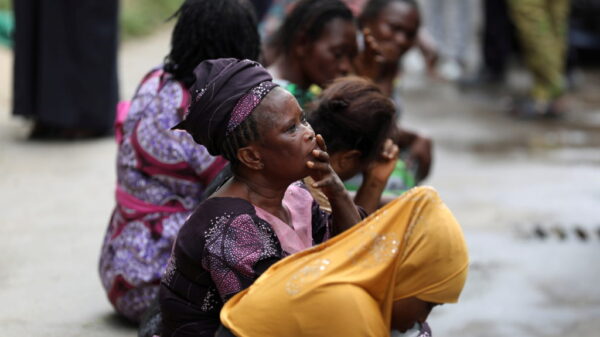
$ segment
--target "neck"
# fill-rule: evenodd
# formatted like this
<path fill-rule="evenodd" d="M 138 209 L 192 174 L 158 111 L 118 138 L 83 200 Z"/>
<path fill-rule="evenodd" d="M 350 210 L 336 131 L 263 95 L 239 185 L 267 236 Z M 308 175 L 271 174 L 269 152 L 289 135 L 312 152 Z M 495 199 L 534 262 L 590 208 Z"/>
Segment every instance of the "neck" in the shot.
<path fill-rule="evenodd" d="M 301 89 L 306 90 L 312 84 L 303 74 L 299 62 L 289 55 L 285 54 L 281 54 L 269 69 L 274 77 L 283 79 L 288 81 L 296 85 Z"/>
<path fill-rule="evenodd" d="M 242 175 L 235 174 L 233 179 L 232 184 L 237 185 L 241 193 L 241 197 L 245 199 L 254 205 L 259 207 L 273 214 L 277 215 L 282 209 L 282 201 L 289 184 L 285 184 L 277 185 L 262 177 L 254 177 L 251 179 Z"/>

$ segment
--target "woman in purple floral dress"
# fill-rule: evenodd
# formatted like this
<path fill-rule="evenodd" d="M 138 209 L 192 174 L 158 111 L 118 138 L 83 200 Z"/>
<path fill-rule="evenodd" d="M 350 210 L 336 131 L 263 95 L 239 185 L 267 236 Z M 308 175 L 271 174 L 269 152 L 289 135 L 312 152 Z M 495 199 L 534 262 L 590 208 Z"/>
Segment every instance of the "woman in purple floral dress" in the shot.
<path fill-rule="evenodd" d="M 99 268 L 101 279 L 110 301 L 119 313 L 136 323 L 157 295 L 161 277 L 164 272 L 175 238 L 180 228 L 200 201 L 205 187 L 227 162 L 224 158 L 210 155 L 204 146 L 198 145 L 188 133 L 171 131 L 172 127 L 183 119 L 190 101 L 188 89 L 195 81 L 193 70 L 202 60 L 223 57 L 257 59 L 259 52 L 259 38 L 252 8 L 247 2 L 235 0 L 220 1 L 202 0 L 187 0 L 175 15 L 178 19 L 172 35 L 172 48 L 163 65 L 149 72 L 141 82 L 128 108 L 125 117 L 117 120 L 117 136 L 118 142 L 116 204 L 102 247 Z"/>

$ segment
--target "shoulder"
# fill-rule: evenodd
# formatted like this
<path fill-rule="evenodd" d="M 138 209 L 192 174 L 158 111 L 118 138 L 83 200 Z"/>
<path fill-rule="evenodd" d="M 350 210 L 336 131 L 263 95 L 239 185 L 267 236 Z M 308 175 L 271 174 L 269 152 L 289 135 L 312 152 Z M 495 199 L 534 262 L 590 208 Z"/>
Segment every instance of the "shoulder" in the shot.
<path fill-rule="evenodd" d="M 214 219 L 232 219 L 245 214 L 251 215 L 255 213 L 253 206 L 246 200 L 238 198 L 220 197 L 206 199 L 200 204 L 198 206 L 190 216 L 190 217 L 186 223 L 195 224 L 204 224 L 204 226 L 210 225 L 210 222 L 217 221 Z"/>
<path fill-rule="evenodd" d="M 238 226 L 249 227 L 254 224 L 255 212 L 251 204 L 242 199 L 234 198 L 212 198 L 206 200 L 197 206 L 181 228 L 177 236 L 177 249 L 186 251 L 188 255 L 198 257 L 204 255 L 203 250 L 216 241 L 223 241 L 230 231 L 229 228 L 233 226 Z M 243 220 L 241 224 L 239 220 Z"/>
<path fill-rule="evenodd" d="M 211 269 L 211 264 L 226 265 L 247 275 L 253 275 L 253 267 L 257 261 L 266 257 L 281 255 L 281 250 L 275 233 L 267 222 L 259 218 L 253 205 L 246 200 L 235 198 L 215 198 L 206 200 L 190 219 L 190 223 L 196 222 L 198 217 L 202 217 L 202 225 L 197 227 L 202 232 L 195 232 L 200 238 L 201 245 L 204 247 L 202 264 L 205 269 Z"/>
<path fill-rule="evenodd" d="M 140 82 L 136 91 L 136 96 L 138 96 L 145 93 L 156 92 L 162 75 L 165 74 L 164 70 L 159 66 L 153 68 L 144 76 Z"/>

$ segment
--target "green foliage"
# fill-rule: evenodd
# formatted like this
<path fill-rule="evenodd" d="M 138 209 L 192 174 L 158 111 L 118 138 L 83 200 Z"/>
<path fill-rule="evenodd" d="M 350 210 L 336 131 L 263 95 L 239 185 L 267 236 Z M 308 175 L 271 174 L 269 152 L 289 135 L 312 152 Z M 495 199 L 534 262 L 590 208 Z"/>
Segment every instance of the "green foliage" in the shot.
<path fill-rule="evenodd" d="M 120 25 L 122 36 L 126 38 L 146 35 L 150 33 L 155 29 L 163 25 L 166 20 L 176 11 L 184 0 L 120 0 Z M 0 10 L 10 10 L 12 7 L 12 1 L 19 1 L 17 0 L 0 0 Z"/>
<path fill-rule="evenodd" d="M 156 28 L 160 27 L 180 6 L 183 0 L 121 0 L 121 16 L 120 21 L 122 34 L 125 38 L 145 35 L 152 32 Z"/>
<path fill-rule="evenodd" d="M 10 0 L 0 0 L 0 45 L 8 47 L 12 47 L 12 36 L 14 28 L 14 20 L 11 9 L 11 4 Z"/>

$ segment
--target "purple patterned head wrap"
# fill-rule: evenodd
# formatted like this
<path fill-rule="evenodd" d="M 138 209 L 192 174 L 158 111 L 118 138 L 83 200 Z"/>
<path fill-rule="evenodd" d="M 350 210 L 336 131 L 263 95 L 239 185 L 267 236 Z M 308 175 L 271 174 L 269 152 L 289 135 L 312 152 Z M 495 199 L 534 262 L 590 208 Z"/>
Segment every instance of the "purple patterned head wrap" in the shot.
<path fill-rule="evenodd" d="M 251 114 L 261 101 L 275 86 L 269 73 L 258 62 L 228 58 L 203 61 L 193 70 L 197 80 L 190 89 L 192 99 L 188 114 L 183 121 L 176 125 L 172 129 L 182 129 L 190 133 L 196 142 L 205 146 L 211 155 L 218 155 L 222 154 L 221 148 L 227 136 Z"/>

